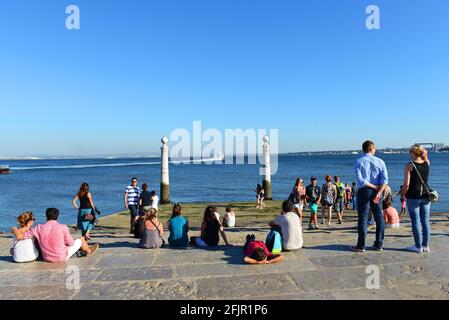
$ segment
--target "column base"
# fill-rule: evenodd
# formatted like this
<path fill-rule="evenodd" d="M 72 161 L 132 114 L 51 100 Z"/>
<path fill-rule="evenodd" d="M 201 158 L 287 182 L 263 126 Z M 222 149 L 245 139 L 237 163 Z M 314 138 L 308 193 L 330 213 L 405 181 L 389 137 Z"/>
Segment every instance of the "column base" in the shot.
<path fill-rule="evenodd" d="M 265 200 L 273 200 L 272 197 L 272 193 L 271 182 L 267 181 L 268 180 L 263 180 L 263 188 L 265 192 Z"/>
<path fill-rule="evenodd" d="M 160 191 L 161 195 L 160 196 L 160 203 L 163 204 L 169 204 L 170 202 L 170 197 L 169 186 L 170 185 L 161 183 L 160 187 Z"/>

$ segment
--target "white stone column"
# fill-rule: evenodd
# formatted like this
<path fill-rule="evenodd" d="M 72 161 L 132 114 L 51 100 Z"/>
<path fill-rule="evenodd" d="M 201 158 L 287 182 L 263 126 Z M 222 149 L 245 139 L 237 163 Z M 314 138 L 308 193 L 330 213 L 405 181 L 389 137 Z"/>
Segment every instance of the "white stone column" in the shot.
<path fill-rule="evenodd" d="M 161 149 L 161 184 L 160 186 L 161 198 L 160 202 L 163 204 L 170 203 L 169 180 L 169 172 L 168 149 L 168 138 L 164 136 L 161 140 L 162 144 Z"/>
<path fill-rule="evenodd" d="M 271 178 L 271 173 L 270 156 L 270 152 L 269 137 L 264 135 L 263 139 L 264 143 L 263 145 L 264 163 L 264 175 L 263 186 L 265 193 L 265 199 L 268 200 L 272 200 Z"/>

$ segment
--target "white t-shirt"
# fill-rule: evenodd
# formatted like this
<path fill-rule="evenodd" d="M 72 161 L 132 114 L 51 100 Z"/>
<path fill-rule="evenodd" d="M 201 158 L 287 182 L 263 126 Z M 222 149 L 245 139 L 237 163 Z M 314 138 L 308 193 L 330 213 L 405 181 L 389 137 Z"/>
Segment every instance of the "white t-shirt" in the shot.
<path fill-rule="evenodd" d="M 235 227 L 235 214 L 232 212 L 230 212 L 225 214 L 226 224 L 229 227 Z"/>
<path fill-rule="evenodd" d="M 287 250 L 294 250 L 302 248 L 303 244 L 302 229 L 298 215 L 292 212 L 288 212 L 278 216 L 274 219 L 274 223 L 281 226 L 283 247 Z"/>
<path fill-rule="evenodd" d="M 17 240 L 13 235 L 13 260 L 18 263 L 26 262 L 30 262 L 35 260 L 39 257 L 38 251 L 35 246 L 33 239 Z"/>
<path fill-rule="evenodd" d="M 151 207 L 154 209 L 158 210 L 159 197 L 156 195 L 154 196 L 153 196 L 152 200 L 153 198 L 153 201 Z"/>

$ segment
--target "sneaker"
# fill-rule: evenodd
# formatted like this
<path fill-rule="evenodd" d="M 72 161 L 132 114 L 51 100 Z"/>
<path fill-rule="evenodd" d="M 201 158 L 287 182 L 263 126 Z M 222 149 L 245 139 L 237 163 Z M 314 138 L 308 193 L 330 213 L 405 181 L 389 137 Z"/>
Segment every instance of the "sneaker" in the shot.
<path fill-rule="evenodd" d="M 422 251 L 425 253 L 430 253 L 430 248 L 428 247 L 422 247 Z"/>
<path fill-rule="evenodd" d="M 365 249 L 362 249 L 356 246 L 352 246 L 354 247 L 351 247 L 351 250 L 355 252 L 361 253 L 365 252 Z"/>
<path fill-rule="evenodd" d="M 374 246 L 371 248 L 376 251 L 381 251 L 379 252 L 383 251 L 383 248 L 382 247 Z"/>
<path fill-rule="evenodd" d="M 406 248 L 408 249 L 406 250 L 417 253 L 422 253 L 423 251 L 423 249 L 422 248 L 418 248 L 415 246 L 411 246 Z"/>

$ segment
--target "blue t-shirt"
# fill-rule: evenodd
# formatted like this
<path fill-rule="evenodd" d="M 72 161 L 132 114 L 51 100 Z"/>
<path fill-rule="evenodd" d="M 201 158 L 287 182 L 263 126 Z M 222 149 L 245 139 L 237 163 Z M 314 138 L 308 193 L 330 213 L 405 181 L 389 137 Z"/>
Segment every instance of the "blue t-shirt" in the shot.
<path fill-rule="evenodd" d="M 185 247 L 187 246 L 189 241 L 188 236 L 188 223 L 186 218 L 182 216 L 177 216 L 171 219 L 170 220 L 170 230 L 169 228 L 170 234 L 168 240 L 170 246 L 175 247 Z"/>
<path fill-rule="evenodd" d="M 139 187 L 128 186 L 126 189 L 127 197 L 127 204 L 130 205 L 139 205 L 140 190 Z"/>

